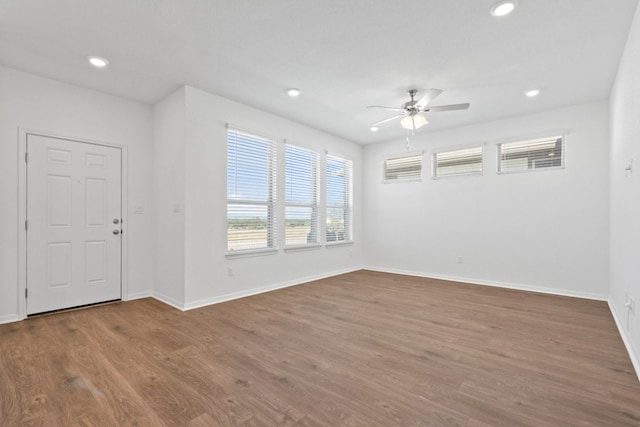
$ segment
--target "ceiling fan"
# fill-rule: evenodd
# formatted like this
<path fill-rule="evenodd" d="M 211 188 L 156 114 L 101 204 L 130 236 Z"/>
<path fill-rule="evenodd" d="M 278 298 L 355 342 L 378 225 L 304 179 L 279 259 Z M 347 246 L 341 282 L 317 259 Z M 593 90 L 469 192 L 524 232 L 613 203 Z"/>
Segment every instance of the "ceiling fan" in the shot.
<path fill-rule="evenodd" d="M 469 108 L 470 104 L 466 103 L 437 106 L 429 106 L 430 103 L 444 91 L 437 89 L 429 89 L 423 97 L 416 101 L 415 97 L 417 93 L 417 89 L 410 89 L 407 94 L 411 97 L 411 100 L 404 103 L 399 108 L 373 105 L 366 108 L 380 108 L 399 112 L 399 114 L 379 121 L 371 124 L 372 128 L 393 120 L 401 118 L 401 126 L 405 129 L 414 131 L 428 123 L 423 113 L 430 112 L 437 112 L 459 110 L 463 110 Z"/>

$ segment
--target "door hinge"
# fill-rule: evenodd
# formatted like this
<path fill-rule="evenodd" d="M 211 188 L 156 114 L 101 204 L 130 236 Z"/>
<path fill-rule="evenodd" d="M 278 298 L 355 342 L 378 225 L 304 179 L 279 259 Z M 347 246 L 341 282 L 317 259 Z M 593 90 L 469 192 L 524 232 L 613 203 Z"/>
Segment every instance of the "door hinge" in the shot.
<path fill-rule="evenodd" d="M 25 163 L 28 163 L 28 154 L 29 153 L 25 152 Z"/>
<path fill-rule="evenodd" d="M 25 298 L 28 298 L 28 288 L 25 288 Z"/>
<path fill-rule="evenodd" d="M 25 231 L 28 231 L 28 220 L 25 220 Z"/>

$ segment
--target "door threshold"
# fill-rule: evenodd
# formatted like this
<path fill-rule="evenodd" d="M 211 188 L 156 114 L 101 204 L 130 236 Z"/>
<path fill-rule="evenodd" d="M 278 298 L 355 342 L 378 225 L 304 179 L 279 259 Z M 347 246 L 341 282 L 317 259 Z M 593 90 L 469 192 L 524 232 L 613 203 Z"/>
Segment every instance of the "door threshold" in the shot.
<path fill-rule="evenodd" d="M 112 300 L 94 303 L 77 306 L 48 311 L 44 312 L 27 315 L 27 318 L 31 318 L 42 317 L 56 314 L 61 313 L 74 311 L 89 308 L 105 305 L 108 305 L 116 303 L 122 302 L 122 299 L 116 299 Z"/>

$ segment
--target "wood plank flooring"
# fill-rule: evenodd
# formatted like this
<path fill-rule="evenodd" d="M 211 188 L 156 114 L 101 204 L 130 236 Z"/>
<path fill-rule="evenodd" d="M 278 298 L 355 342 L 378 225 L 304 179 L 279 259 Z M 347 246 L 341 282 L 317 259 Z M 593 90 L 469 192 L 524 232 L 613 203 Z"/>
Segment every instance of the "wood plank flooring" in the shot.
<path fill-rule="evenodd" d="M 606 303 L 600 302 L 366 271 L 361 271 L 183 313 L 152 299 L 113 304 L 30 319 L 0 326 L 0 426 L 297 426 L 476 426 L 640 426 L 640 386 Z"/>

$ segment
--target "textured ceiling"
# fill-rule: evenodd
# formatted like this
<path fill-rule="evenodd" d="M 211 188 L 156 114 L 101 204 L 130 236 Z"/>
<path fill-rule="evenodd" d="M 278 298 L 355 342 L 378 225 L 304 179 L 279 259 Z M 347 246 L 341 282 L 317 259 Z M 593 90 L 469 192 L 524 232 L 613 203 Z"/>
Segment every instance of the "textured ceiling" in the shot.
<path fill-rule="evenodd" d="M 408 88 L 445 90 L 433 105 L 470 102 L 469 110 L 428 114 L 430 124 L 417 131 L 421 133 L 608 98 L 638 0 L 522 0 L 513 14 L 497 19 L 488 13 L 493 0 L 325 0 L 321 1 L 287 0 L 0 0 L 0 64 L 6 66 L 135 100 L 153 104 L 184 83 L 293 120 L 361 144 L 404 137 L 404 132 L 396 121 L 382 125 L 378 133 L 369 132 L 369 124 L 394 114 L 387 111 L 364 108 L 372 104 L 398 106 L 407 99 L 405 93 Z M 95 70 L 86 64 L 86 55 L 101 55 L 111 62 L 106 70 Z M 535 87 L 544 90 L 535 100 L 524 97 L 523 91 Z M 288 98 L 285 88 L 299 87 L 303 94 L 297 99 Z"/>

